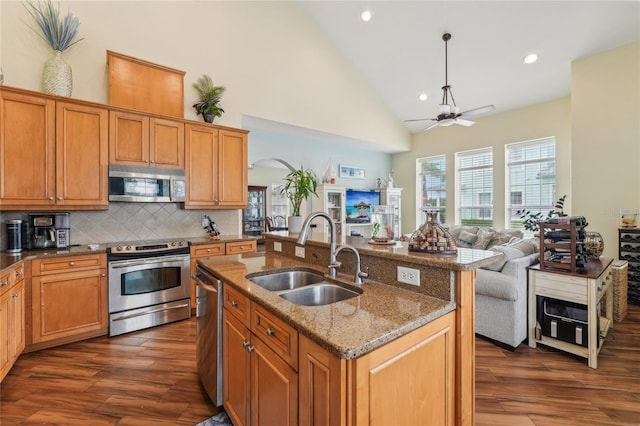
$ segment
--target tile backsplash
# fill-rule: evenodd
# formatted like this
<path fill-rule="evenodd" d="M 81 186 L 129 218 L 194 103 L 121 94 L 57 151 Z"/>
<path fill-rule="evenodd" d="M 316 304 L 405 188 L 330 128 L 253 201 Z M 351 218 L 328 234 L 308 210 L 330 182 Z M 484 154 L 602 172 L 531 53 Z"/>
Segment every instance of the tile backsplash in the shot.
<path fill-rule="evenodd" d="M 205 236 L 206 232 L 201 225 L 201 216 L 206 213 L 216 224 L 223 235 L 236 235 L 242 232 L 241 219 L 242 210 L 183 210 L 178 203 L 128 203 L 111 202 L 107 211 L 70 211 L 71 244 L 86 244 L 187 237 L 196 237 Z M 14 219 L 21 219 L 26 220 L 28 212 L 0 212 L 0 251 L 6 251 L 6 221 Z"/>

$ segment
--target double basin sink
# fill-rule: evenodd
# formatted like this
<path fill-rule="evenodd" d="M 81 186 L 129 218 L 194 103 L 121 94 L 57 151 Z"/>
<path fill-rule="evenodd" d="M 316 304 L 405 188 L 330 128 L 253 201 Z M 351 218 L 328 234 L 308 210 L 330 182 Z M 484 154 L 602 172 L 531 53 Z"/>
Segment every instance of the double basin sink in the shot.
<path fill-rule="evenodd" d="M 305 269 L 289 269 L 275 271 L 265 274 L 261 273 L 246 275 L 248 280 L 264 288 L 277 294 L 281 297 L 295 304 L 309 306 L 319 306 L 333 303 L 359 296 L 360 293 L 326 281 L 322 274 Z"/>

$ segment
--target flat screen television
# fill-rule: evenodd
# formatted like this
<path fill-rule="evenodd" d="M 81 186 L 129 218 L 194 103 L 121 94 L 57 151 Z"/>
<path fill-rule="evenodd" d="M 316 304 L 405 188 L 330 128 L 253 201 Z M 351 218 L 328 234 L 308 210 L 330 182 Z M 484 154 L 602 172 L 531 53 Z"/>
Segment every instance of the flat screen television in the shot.
<path fill-rule="evenodd" d="M 371 205 L 380 205 L 380 192 L 377 190 L 367 190 L 347 189 L 346 192 L 345 208 L 346 212 L 346 223 L 371 223 Z"/>

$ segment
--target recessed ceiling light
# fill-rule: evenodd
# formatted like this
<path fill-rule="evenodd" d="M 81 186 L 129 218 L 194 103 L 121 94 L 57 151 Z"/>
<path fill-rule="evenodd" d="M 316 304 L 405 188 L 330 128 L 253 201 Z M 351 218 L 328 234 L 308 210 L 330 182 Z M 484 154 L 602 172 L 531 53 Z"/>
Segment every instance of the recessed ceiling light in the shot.
<path fill-rule="evenodd" d="M 527 64 L 531 64 L 536 62 L 538 58 L 537 54 L 533 53 L 529 54 L 524 57 L 524 62 Z"/>
<path fill-rule="evenodd" d="M 361 18 L 364 22 L 368 22 L 371 20 L 372 16 L 372 14 L 370 10 L 368 9 L 364 9 L 361 14 Z"/>
<path fill-rule="evenodd" d="M 426 93 L 421 93 L 419 96 L 419 100 L 422 101 L 426 101 L 428 97 Z"/>

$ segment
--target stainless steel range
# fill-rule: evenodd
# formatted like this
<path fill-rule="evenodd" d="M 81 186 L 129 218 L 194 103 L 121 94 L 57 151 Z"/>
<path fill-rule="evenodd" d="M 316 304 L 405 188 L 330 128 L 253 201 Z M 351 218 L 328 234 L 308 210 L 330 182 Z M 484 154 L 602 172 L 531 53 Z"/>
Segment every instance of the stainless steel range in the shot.
<path fill-rule="evenodd" d="M 109 312 L 110 320 L 109 335 L 114 336 L 179 320 L 189 318 L 191 314 L 190 293 L 190 243 L 186 241 L 146 241 L 114 245 L 107 248 L 109 293 Z"/>

